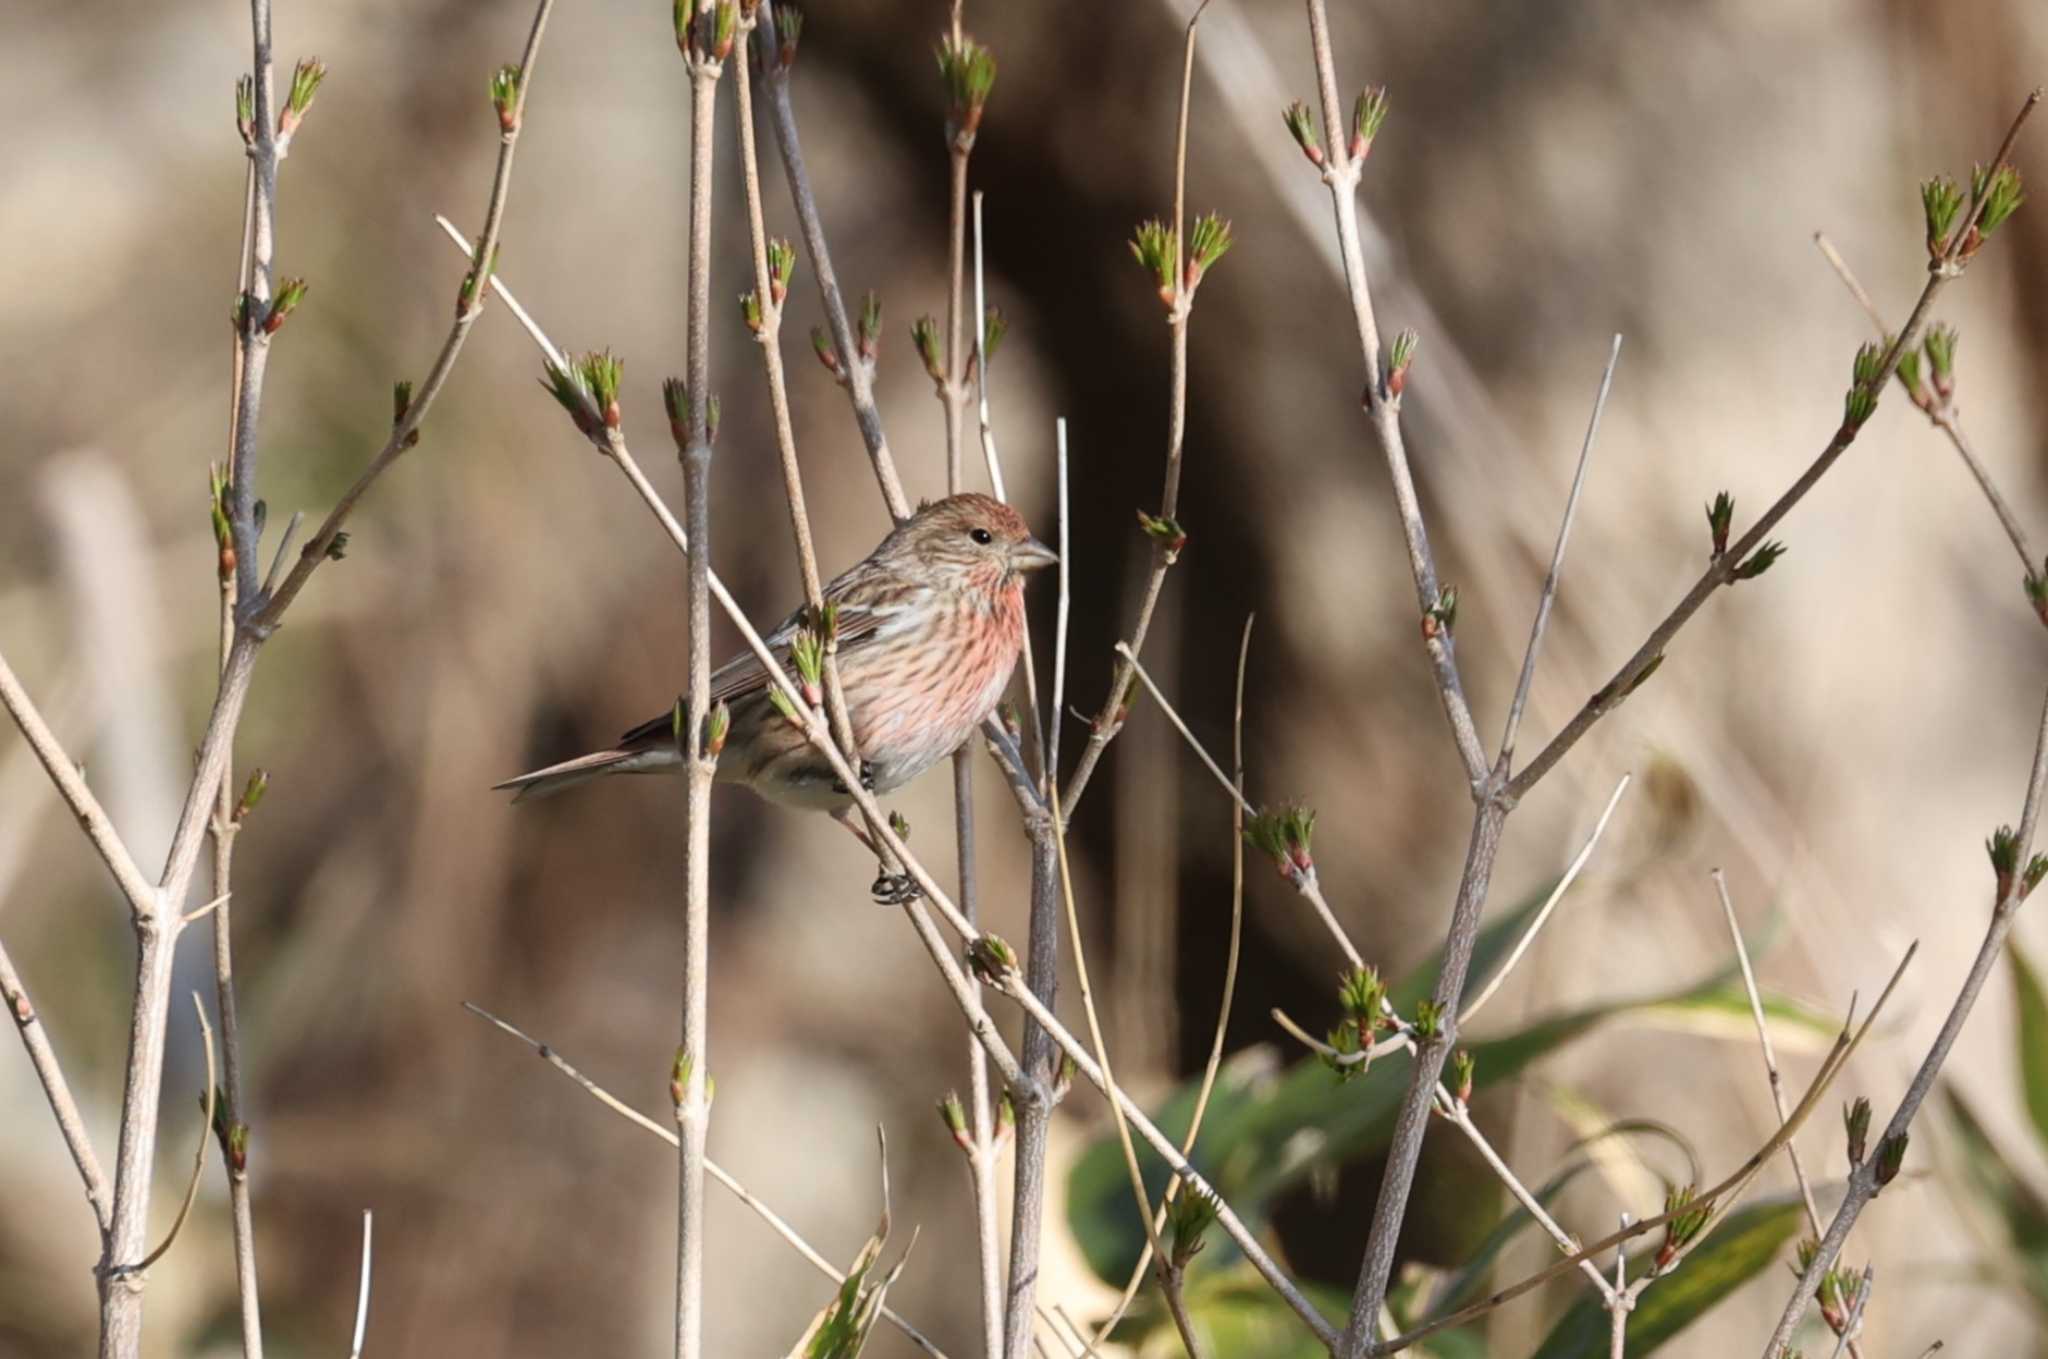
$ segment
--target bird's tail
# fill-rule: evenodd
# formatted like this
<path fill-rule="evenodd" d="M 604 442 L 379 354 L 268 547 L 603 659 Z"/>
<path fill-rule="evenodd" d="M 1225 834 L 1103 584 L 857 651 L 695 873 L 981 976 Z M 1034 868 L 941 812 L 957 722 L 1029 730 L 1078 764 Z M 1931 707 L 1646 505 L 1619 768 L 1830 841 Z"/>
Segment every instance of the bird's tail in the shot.
<path fill-rule="evenodd" d="M 591 753 L 515 777 L 493 785 L 494 790 L 514 790 L 513 802 L 551 795 L 579 785 L 616 774 L 668 772 L 681 764 L 671 742 L 665 748 L 659 745 L 604 750 Z"/>

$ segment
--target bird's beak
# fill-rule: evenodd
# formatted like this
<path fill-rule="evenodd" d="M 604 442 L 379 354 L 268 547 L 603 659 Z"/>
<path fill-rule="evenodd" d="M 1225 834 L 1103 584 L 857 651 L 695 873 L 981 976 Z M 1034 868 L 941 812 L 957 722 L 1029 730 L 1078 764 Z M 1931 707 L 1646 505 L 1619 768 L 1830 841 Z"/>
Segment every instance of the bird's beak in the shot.
<path fill-rule="evenodd" d="M 1056 565 L 1060 559 L 1055 552 L 1034 537 L 1027 537 L 1024 541 L 1013 546 L 1010 555 L 1012 569 L 1022 572 L 1035 571 Z"/>

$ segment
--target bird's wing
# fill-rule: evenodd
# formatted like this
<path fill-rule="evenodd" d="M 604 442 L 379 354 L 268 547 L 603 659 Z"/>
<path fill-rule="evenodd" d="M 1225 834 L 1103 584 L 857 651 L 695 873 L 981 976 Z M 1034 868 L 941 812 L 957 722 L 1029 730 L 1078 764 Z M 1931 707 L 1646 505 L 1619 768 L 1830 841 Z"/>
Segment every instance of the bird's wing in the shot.
<path fill-rule="evenodd" d="M 718 668 L 710 678 L 710 699 L 713 704 L 738 700 L 768 687 L 767 673 L 757 656 L 749 649 Z M 901 605 L 892 604 L 876 607 L 839 601 L 837 649 L 842 657 L 873 641 L 889 618 Z M 807 610 L 798 610 L 762 640 L 786 672 L 791 668 L 790 656 L 793 639 L 804 622 Z M 621 737 L 621 746 L 669 735 L 673 729 L 673 713 L 653 718 L 629 730 Z M 834 592 L 828 587 L 828 598 Z"/>

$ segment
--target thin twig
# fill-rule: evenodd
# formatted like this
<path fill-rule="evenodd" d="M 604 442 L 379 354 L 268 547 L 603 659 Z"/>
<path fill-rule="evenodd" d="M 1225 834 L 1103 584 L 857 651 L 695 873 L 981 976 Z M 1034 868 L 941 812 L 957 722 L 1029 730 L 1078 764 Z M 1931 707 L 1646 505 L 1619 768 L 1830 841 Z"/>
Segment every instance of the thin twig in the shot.
<path fill-rule="evenodd" d="M 196 1145 L 193 1165 L 180 1207 L 162 1242 L 132 1269 L 134 1273 L 145 1271 L 168 1252 L 179 1235 L 195 1201 L 216 1114 L 217 1076 L 213 1031 L 198 993 L 193 991 L 191 997 L 202 1034 L 207 1073 L 207 1079 L 202 1099 L 202 1121 Z"/>
<path fill-rule="evenodd" d="M 1057 597 L 1055 621 L 1055 648 L 1051 700 L 1044 766 L 1048 773 L 1048 787 L 1056 781 L 1065 701 L 1066 671 L 1070 617 L 1072 554 L 1070 538 L 1067 421 L 1063 415 L 1056 419 L 1057 488 L 1059 559 L 1057 570 Z"/>
<path fill-rule="evenodd" d="M 1117 653 L 1129 663 L 1131 671 L 1143 685 L 1183 738 L 1242 811 L 1257 816 L 1257 809 L 1246 801 L 1241 789 L 1228 778 L 1194 735 L 1127 644 L 1118 642 Z M 1288 879 L 1313 908 L 1354 969 L 1365 967 L 1362 956 L 1350 940 L 1324 896 L 1316 872 L 1290 865 L 1287 871 Z"/>
<path fill-rule="evenodd" d="M 372 1274 L 373 1218 L 371 1210 L 365 1208 L 363 1215 L 362 1245 L 360 1258 L 358 1295 L 350 1354 L 350 1359 L 361 1359 L 365 1344 L 370 1302 Z"/>
<path fill-rule="evenodd" d="M 1620 780 L 1586 841 L 1544 903 L 1525 929 L 1507 958 L 1488 980 L 1477 996 L 1466 1005 L 1459 1017 L 1460 1026 L 1467 1023 L 1500 988 L 1524 955 L 1562 897 L 1574 883 L 1588 861 L 1633 776 L 1626 773 Z"/>
<path fill-rule="evenodd" d="M 226 1127 L 240 1125 L 246 1105 L 243 1087 L 239 1019 L 232 941 L 231 885 L 234 850 L 239 833 L 239 797 L 234 784 L 233 747 L 225 749 L 211 825 L 213 902 L 182 917 L 186 926 L 214 911 L 212 937 L 217 1011 L 220 1015 Z M 230 1198 L 231 1235 L 244 1359 L 262 1359 L 261 1292 L 257 1271 L 252 1198 L 244 1161 L 238 1165 L 234 1157 L 223 1156 Z M 234 650 L 240 581 L 236 572 L 220 572 L 218 681 L 224 681 Z M 282 535 L 264 588 L 270 588 L 278 577 L 287 550 L 304 517 L 295 512 Z"/>
<path fill-rule="evenodd" d="M 975 1222 L 985 1359 L 1003 1359 L 1004 1304 L 997 1215 L 997 1163 L 985 1052 L 971 1035 L 967 1042 L 969 1085 L 968 1117 L 972 1148 L 966 1153 Z M 948 291 L 946 373 L 937 390 L 945 422 L 947 494 L 962 493 L 962 431 L 968 357 L 962 346 L 968 165 L 975 138 L 972 130 L 958 130 L 949 138 Z M 978 929 L 979 919 L 975 850 L 974 751 L 970 741 L 952 753 L 956 854 L 961 912 Z M 979 199 L 976 195 L 976 322 L 981 325 Z M 952 35 L 955 50 L 962 46 L 961 0 L 953 0 Z M 978 331 L 970 351 L 980 357 L 982 345 Z M 981 409 L 987 415 L 985 378 L 981 391 Z M 842 746 L 850 738 L 841 731 Z"/>
<path fill-rule="evenodd" d="M 1233 1004 L 1241 950 L 1244 886 L 1244 807 L 1241 798 L 1244 775 L 1242 728 L 1249 645 L 1255 616 L 1248 613 L 1241 636 L 1233 714 L 1233 740 L 1234 784 L 1241 797 L 1232 804 L 1232 834 L 1233 858 L 1231 923 L 1223 990 L 1209 1054 L 1181 1150 L 1184 1157 L 1192 1154 L 1218 1074 Z M 1091 1356 L 1107 1341 L 1133 1301 L 1152 1259 L 1152 1242 L 1149 1237 L 1114 1309 L 1097 1329 L 1084 1354 Z M 1181 1185 L 1180 1179 L 1169 1180 L 1154 1222 L 1154 1234 L 1163 1229 L 1166 1213 Z"/>
<path fill-rule="evenodd" d="M 1386 463 L 1408 553 L 1419 612 L 1426 622 L 1441 603 L 1443 594 L 1399 422 L 1400 398 L 1388 388 L 1381 360 L 1380 334 L 1364 266 L 1356 203 L 1363 161 L 1350 151 L 1351 137 L 1340 110 L 1324 0 L 1308 0 L 1308 16 L 1321 110 L 1325 127 L 1325 162 L 1321 178 L 1329 189 L 1364 371 L 1365 401 L 1370 426 Z M 1424 627 L 1420 630 L 1438 693 L 1466 774 L 1477 796 L 1487 777 L 1486 760 L 1458 670 L 1452 629 Z"/>
<path fill-rule="evenodd" d="M 2024 874 L 2017 873 L 1993 908 L 1984 939 L 1947 1017 L 1872 1151 L 1848 1176 L 1843 1200 L 1785 1308 L 1765 1350 L 1765 1359 L 1779 1359 L 1786 1351 L 1822 1275 L 1833 1266 L 1853 1225 L 1881 1188 L 1876 1176 L 1883 1157 L 1877 1149 L 1906 1135 L 1912 1120 L 1925 1100 L 2001 954 L 2024 893 Z M 2023 865 L 2030 860 L 2044 792 L 2048 785 L 2048 701 L 2045 700 L 2017 835 L 2018 862 Z"/>
<path fill-rule="evenodd" d="M 1952 398 L 1913 391 L 1903 374 L 1897 374 L 1900 383 L 1916 401 L 1924 399 L 1923 409 L 1931 423 L 1946 435 L 1987 500 L 2030 577 L 2041 568 L 2017 516 L 1966 438 Z M 1883 317 L 1840 253 L 1824 233 L 1816 232 L 1813 240 L 1871 320 L 1881 338 L 1885 336 Z"/>
<path fill-rule="evenodd" d="M 0 997 L 17 1026 L 31 1064 L 41 1084 L 59 1130 L 82 1180 L 85 1196 L 102 1233 L 110 1226 L 111 1191 L 77 1106 L 44 1027 L 4 947 L 0 945 Z"/>
<path fill-rule="evenodd" d="M 1832 467 L 1855 440 L 1860 427 L 1845 420 L 1807 469 L 1728 550 L 1715 558 L 1694 585 L 1608 683 L 1599 688 L 1574 717 L 1508 785 L 1507 794 L 1512 800 L 1521 798 L 1603 717 L 1622 701 L 1652 663 L 1660 659 L 1674 636 L 1717 590 L 1735 580 L 1735 570 Z M 1954 255 L 1967 231 L 1959 229 L 1949 255 L 1931 264 L 1927 281 L 1905 322 L 1892 337 L 1880 358 L 1873 396 L 1891 382 L 1902 354 L 1919 341 L 1921 327 L 1932 305 L 1948 283 L 1961 276 L 1966 264 Z M 2007 151 L 2041 96 L 2038 90 L 2021 106 L 2002 144 Z M 1980 202 L 1971 214 L 1972 221 L 1982 206 Z M 2000 164 L 2004 153 L 1990 164 Z"/>
<path fill-rule="evenodd" d="M 1468 1105 L 1439 1083 L 1437 1109 L 1473 1146 L 1522 1209 L 1546 1231 L 1565 1253 L 1569 1254 L 1580 1249 L 1580 1243 L 1553 1218 L 1537 1196 L 1522 1182 L 1472 1120 Z M 1610 1285 L 1592 1259 L 1579 1261 L 1581 1271 L 1610 1306 L 1616 1301 L 1619 1284 Z"/>
<path fill-rule="evenodd" d="M 1064 825 L 1057 782 L 1049 784 L 1061 891 L 1079 991 L 1105 1095 L 1108 1099 L 1129 1179 L 1148 1242 L 1157 1258 L 1166 1259 L 1128 1124 L 1122 1111 L 1121 1092 L 1115 1081 L 1092 992 L 1085 947 L 1079 923 L 1068 858 Z M 1195 1343 L 1191 1329 L 1182 1329 L 1182 1340 L 1193 1356 Z M 1176 1325 L 1184 1320 L 1184 1310 L 1175 1313 Z"/>
<path fill-rule="evenodd" d="M 1714 1224 L 1724 1218 L 1762 1168 L 1804 1123 L 1873 1027 L 1917 952 L 1917 942 L 1906 951 L 1868 1017 L 1852 1034 L 1845 1028 L 1784 1125 L 1724 1179 L 1697 1194 L 1691 1202 L 1637 1222 L 1467 1306 L 1384 1341 L 1370 1344 L 1364 1352 L 1377 1359 L 1406 1349 L 1433 1334 L 1465 1324 L 1525 1294 L 1585 1261 L 1660 1227 L 1703 1204 L 1710 1205 L 1708 1223 L 1672 1256 L 1665 1266 L 1637 1279 L 1629 1288 L 1639 1290 L 1677 1266 L 1689 1252 L 1710 1237 Z"/>
<path fill-rule="evenodd" d="M 1625 1359 L 1627 1318 L 1633 1306 L 1633 1295 L 1626 1290 L 1626 1250 L 1617 1247 L 1615 1258 L 1613 1284 L 1607 1291 L 1607 1309 L 1610 1315 L 1610 1359 Z M 1620 1216 L 1620 1225 L 1625 1229 L 1630 1225 L 1631 1215 L 1624 1211 Z"/>
<path fill-rule="evenodd" d="M 675 1148 L 678 1144 L 677 1132 L 633 1108 L 590 1079 L 552 1047 L 482 1007 L 465 1000 L 463 1008 L 528 1046 L 535 1054 L 611 1110 Z M 731 1192 L 815 1268 L 838 1284 L 846 1277 L 774 1211 L 714 1161 L 706 1160 L 707 1174 Z M 880 1314 L 929 1356 L 947 1359 L 937 1346 L 893 1309 L 883 1306 Z"/>
<path fill-rule="evenodd" d="M 1326 1347 L 1336 1345 L 1340 1334 L 1289 1278 L 1216 1188 L 1191 1165 L 1174 1144 L 1126 1094 L 1117 1089 L 1112 1096 L 1131 1127 L 1185 1183 L 1187 1190 L 1213 1201 L 1217 1211 L 1217 1223 L 1265 1280 Z M 1050 1034 L 1081 1074 L 1107 1095 L 1111 1090 L 1090 1053 L 1031 992 L 1021 976 L 1012 971 L 1004 980 L 1001 990 L 1023 1008 L 1042 1030 Z"/>
<path fill-rule="evenodd" d="M 1533 682 L 1537 662 L 1558 590 L 1563 559 L 1582 493 L 1588 466 L 1623 343 L 1622 334 L 1616 334 L 1605 366 L 1561 521 L 1553 554 L 1539 598 L 1536 613 L 1502 737 L 1499 760 L 1503 768 L 1511 768 L 1515 741 Z"/>
<path fill-rule="evenodd" d="M 1853 1355 L 1856 1351 L 1855 1338 L 1860 1332 L 1865 1311 L 1874 1286 L 1874 1265 L 1867 1263 L 1860 1279 L 1857 1294 L 1831 1353 L 1831 1359 L 1840 1359 L 1846 1349 Z"/>
<path fill-rule="evenodd" d="M 1186 238 L 1185 194 L 1188 135 L 1197 27 L 1209 0 L 1201 0 L 1187 22 L 1176 137 L 1173 236 L 1175 251 L 1173 294 L 1168 312 L 1170 341 L 1168 438 L 1159 519 L 1176 520 L 1186 425 L 1188 366 L 1188 331 L 1193 303 L 1185 262 Z M 1066 787 L 1065 804 L 1071 813 L 1078 805 L 1107 746 L 1121 728 L 1126 695 L 1135 661 L 1125 658 L 1114 667 L 1109 691 L 1091 726 L 1090 738 Z M 1153 542 L 1153 564 L 1146 581 L 1128 645 L 1129 656 L 1141 654 L 1169 570 L 1179 553 L 1163 541 Z M 1053 722 L 1060 720 L 1056 703 Z"/>
<path fill-rule="evenodd" d="M 119 834 L 87 784 L 79 766 L 63 750 L 6 660 L 0 653 L 0 700 L 84 831 L 136 915 L 155 914 L 159 893 L 133 860 Z"/>
<path fill-rule="evenodd" d="M 833 266 L 801 146 L 791 96 L 790 69 L 782 64 L 776 43 L 772 4 L 764 1 L 759 10 L 756 42 L 769 96 L 768 111 L 784 165 L 800 230 L 813 267 L 830 332 L 846 376 L 845 388 L 889 512 L 898 523 L 909 518 L 913 511 L 896 471 L 874 397 L 874 364 L 860 354 Z"/>
<path fill-rule="evenodd" d="M 1776 1116 L 1782 1125 L 1787 1113 L 1782 1079 L 1751 960 L 1738 923 L 1722 870 L 1717 867 L 1710 872 L 1737 957 L 1767 1073 L 1768 1083 Z M 1816 1197 L 1794 1140 L 1787 1142 L 1786 1149 L 1806 1213 L 1809 1228 L 1816 1240 L 1822 1233 Z"/>

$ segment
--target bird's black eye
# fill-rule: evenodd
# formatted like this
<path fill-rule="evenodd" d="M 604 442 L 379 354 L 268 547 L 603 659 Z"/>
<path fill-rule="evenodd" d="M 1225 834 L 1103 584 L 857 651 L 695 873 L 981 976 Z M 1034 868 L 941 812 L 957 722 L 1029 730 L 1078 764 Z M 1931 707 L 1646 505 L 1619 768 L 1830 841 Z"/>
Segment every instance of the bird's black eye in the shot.
<path fill-rule="evenodd" d="M 983 545 L 987 545 L 993 542 L 993 536 L 990 531 L 984 528 L 977 527 L 969 530 L 969 535 L 974 542 Z"/>

